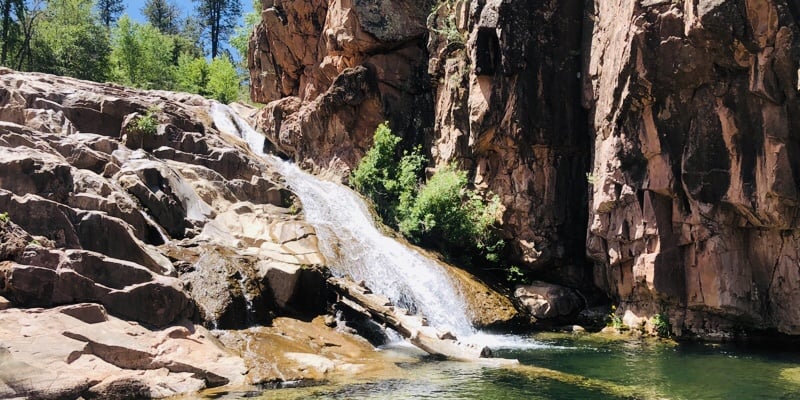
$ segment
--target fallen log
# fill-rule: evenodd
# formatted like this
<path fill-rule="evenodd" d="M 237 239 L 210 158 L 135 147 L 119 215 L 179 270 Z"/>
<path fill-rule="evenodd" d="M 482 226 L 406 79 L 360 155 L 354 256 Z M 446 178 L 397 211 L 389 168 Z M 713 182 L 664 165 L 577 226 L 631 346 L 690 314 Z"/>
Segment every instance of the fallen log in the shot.
<path fill-rule="evenodd" d="M 394 306 L 386 297 L 373 293 L 367 288 L 348 279 L 333 277 L 328 279 L 329 286 L 340 295 L 349 308 L 353 308 L 351 303 L 355 303 L 361 313 L 365 311 L 370 315 L 372 319 L 393 329 L 409 340 L 415 346 L 432 355 L 444 357 L 448 359 L 460 361 L 474 361 L 487 357 L 491 357 L 491 350 L 486 347 L 461 342 L 450 332 L 442 332 L 428 325 L 422 317 L 415 315 L 409 315 L 408 311 L 402 308 Z"/>

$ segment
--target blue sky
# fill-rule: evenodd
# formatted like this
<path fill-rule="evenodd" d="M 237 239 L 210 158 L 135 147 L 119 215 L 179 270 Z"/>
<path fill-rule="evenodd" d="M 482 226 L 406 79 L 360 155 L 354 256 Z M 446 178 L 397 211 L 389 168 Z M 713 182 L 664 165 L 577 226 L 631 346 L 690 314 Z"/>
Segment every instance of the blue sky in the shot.
<path fill-rule="evenodd" d="M 139 1 L 125 1 L 126 8 L 125 12 L 134 20 L 138 22 L 144 22 L 144 18 L 140 10 L 144 7 L 145 0 Z M 181 11 L 181 17 L 184 18 L 188 15 L 194 14 L 195 10 L 195 3 L 191 0 L 167 0 L 176 5 Z M 251 12 L 253 4 L 251 0 L 240 0 L 243 11 L 243 15 L 246 13 Z"/>
<path fill-rule="evenodd" d="M 124 2 L 125 6 L 124 14 L 128 14 L 134 21 L 141 23 L 146 22 L 141 10 L 144 8 L 145 0 L 138 1 L 128 1 Z M 191 0 L 166 0 L 170 3 L 174 4 L 179 8 L 181 19 L 195 14 L 195 7 L 196 3 Z M 240 17 L 239 24 L 243 24 L 243 16 L 253 10 L 253 0 L 240 0 L 242 11 L 242 16 Z M 222 48 L 229 48 L 227 43 L 223 43 Z M 238 58 L 238 55 L 234 53 L 234 58 Z"/>

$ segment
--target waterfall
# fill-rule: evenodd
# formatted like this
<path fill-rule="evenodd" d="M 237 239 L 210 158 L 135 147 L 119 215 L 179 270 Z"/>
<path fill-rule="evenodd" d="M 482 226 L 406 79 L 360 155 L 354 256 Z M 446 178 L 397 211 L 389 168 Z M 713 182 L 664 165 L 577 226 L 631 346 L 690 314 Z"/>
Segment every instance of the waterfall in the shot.
<path fill-rule="evenodd" d="M 321 249 L 333 274 L 340 276 L 347 276 L 356 281 L 364 281 L 370 289 L 389 298 L 396 305 L 407 308 L 426 317 L 431 325 L 444 330 L 449 330 L 461 337 L 473 334 L 474 330 L 467 316 L 467 307 L 453 281 L 441 265 L 402 243 L 381 233 L 375 223 L 364 200 L 349 188 L 339 184 L 322 180 L 303 171 L 295 165 L 263 153 L 265 139 L 227 106 L 216 103 L 212 106 L 211 114 L 217 129 L 244 139 L 255 153 L 260 154 L 282 174 L 287 184 L 302 202 L 307 221 L 316 229 Z"/>

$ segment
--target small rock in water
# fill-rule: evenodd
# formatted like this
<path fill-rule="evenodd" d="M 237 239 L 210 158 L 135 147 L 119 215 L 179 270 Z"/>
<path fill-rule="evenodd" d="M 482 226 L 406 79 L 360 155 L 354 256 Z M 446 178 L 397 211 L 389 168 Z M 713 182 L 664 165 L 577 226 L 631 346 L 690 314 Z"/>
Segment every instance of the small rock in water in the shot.
<path fill-rule="evenodd" d="M 450 331 L 444 331 L 442 332 L 437 332 L 437 337 L 441 340 L 457 340 L 457 337 Z"/>
<path fill-rule="evenodd" d="M 617 329 L 613 327 L 609 326 L 607 326 L 600 331 L 600 333 L 609 334 L 614 334 L 619 333 Z"/>
<path fill-rule="evenodd" d="M 427 318 L 423 317 L 421 319 L 421 325 L 424 326 L 429 326 L 429 322 L 428 322 Z"/>
<path fill-rule="evenodd" d="M 561 331 L 566 332 L 578 333 L 582 333 L 585 332 L 585 328 L 579 325 L 568 325 L 561 328 Z"/>
<path fill-rule="evenodd" d="M 358 282 L 358 286 L 363 289 L 364 289 L 363 292 L 365 294 L 371 294 L 373 293 L 367 286 L 365 281 L 363 280 L 362 280 Z"/>

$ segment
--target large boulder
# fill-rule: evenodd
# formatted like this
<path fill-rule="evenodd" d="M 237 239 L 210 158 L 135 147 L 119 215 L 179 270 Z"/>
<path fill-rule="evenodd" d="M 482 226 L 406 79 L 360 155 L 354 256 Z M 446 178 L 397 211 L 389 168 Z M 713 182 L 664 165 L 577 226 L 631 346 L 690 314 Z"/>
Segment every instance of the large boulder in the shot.
<path fill-rule="evenodd" d="M 101 303 L 114 315 L 156 326 L 163 326 L 192 314 L 192 305 L 181 284 L 177 279 L 156 274 L 140 265 L 107 257 L 97 253 L 80 250 L 52 250 L 32 245 L 14 261 L 0 262 L 0 293 L 20 306 L 49 307 L 57 305 L 91 301 Z"/>
<path fill-rule="evenodd" d="M 0 309 L 0 396 L 50 399 L 64 398 L 160 398 L 226 384 L 242 384 L 246 370 L 242 359 L 221 348 L 202 327 L 186 323 L 154 331 L 107 315 L 105 309 L 97 304 L 83 303 L 46 310 L 38 309 Z"/>
<path fill-rule="evenodd" d="M 585 302 L 578 295 L 575 291 L 569 288 L 553 284 L 540 281 L 534 281 L 527 285 L 517 285 L 514 292 L 514 297 L 525 307 L 530 315 L 537 319 L 551 319 L 575 315 L 585 306 Z"/>

